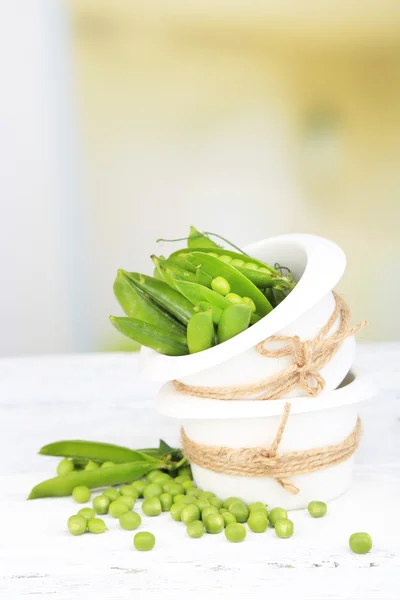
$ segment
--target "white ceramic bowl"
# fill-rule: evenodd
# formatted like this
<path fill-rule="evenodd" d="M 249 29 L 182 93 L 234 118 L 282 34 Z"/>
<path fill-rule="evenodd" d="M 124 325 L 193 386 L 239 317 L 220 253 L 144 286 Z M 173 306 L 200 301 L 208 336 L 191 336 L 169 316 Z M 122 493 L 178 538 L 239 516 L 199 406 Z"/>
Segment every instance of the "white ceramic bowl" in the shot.
<path fill-rule="evenodd" d="M 246 251 L 251 255 L 272 264 L 276 262 L 289 267 L 298 283 L 285 300 L 269 314 L 240 335 L 201 353 L 179 357 L 169 357 L 143 347 L 141 351 L 141 370 L 148 379 L 158 381 L 178 380 L 190 385 L 206 386 L 224 386 L 249 384 L 257 382 L 280 371 L 291 363 L 291 358 L 266 358 L 256 352 L 255 345 L 274 334 L 292 336 L 297 335 L 303 340 L 312 339 L 330 318 L 335 306 L 332 290 L 344 272 L 346 262 L 344 253 L 337 245 L 323 238 L 305 234 L 291 234 L 270 238 L 247 247 Z M 355 347 L 355 338 L 348 338 L 321 373 L 326 383 L 324 394 L 337 387 L 351 368 L 354 359 Z M 305 395 L 301 389 L 296 388 L 287 397 Z M 339 319 L 332 329 L 333 334 L 339 324 Z"/>
<path fill-rule="evenodd" d="M 269 447 L 274 439 L 284 410 L 285 400 L 263 401 L 233 401 L 227 402 L 189 397 L 177 394 L 171 384 L 166 384 L 158 395 L 158 409 L 163 415 L 179 419 L 190 439 L 201 444 L 239 448 L 249 448 L 257 446 Z M 351 433 L 355 426 L 358 412 L 358 403 L 375 395 L 376 387 L 365 374 L 354 369 L 338 389 L 314 398 L 297 397 L 291 400 L 291 411 L 277 454 L 340 443 Z M 296 476 L 288 479 L 301 490 L 297 495 L 292 495 L 271 478 L 243 477 L 217 473 L 192 464 L 193 475 L 197 486 L 222 498 L 239 495 L 246 503 L 262 501 L 272 506 L 281 506 L 287 509 L 298 509 L 306 507 L 310 500 L 328 501 L 346 492 L 352 481 L 353 457 L 343 463 L 314 473 Z"/>

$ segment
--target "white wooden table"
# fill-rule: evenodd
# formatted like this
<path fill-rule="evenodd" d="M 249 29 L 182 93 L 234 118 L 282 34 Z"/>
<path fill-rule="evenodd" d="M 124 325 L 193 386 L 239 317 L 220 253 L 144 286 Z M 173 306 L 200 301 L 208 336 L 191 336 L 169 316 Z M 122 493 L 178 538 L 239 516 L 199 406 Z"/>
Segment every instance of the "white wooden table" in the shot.
<path fill-rule="evenodd" d="M 135 552 L 132 544 L 133 532 L 123 531 L 112 517 L 106 517 L 109 531 L 102 535 L 71 536 L 66 530 L 66 519 L 77 511 L 77 505 L 69 498 L 26 501 L 30 488 L 43 479 L 53 476 L 58 459 L 36 456 L 37 450 L 46 443 L 65 438 L 101 440 L 136 447 L 155 445 L 161 436 L 172 445 L 178 445 L 178 424 L 157 415 L 154 408 L 155 386 L 142 383 L 137 376 L 136 355 L 100 354 L 96 355 L 3 359 L 0 365 L 0 597 L 19 599 L 41 597 L 73 600 L 143 598 L 219 597 L 226 592 L 231 597 L 319 600 L 327 599 L 396 600 L 400 599 L 400 528 L 398 514 L 400 491 L 400 344 L 363 345 L 358 351 L 358 365 L 370 371 L 382 390 L 380 396 L 361 407 L 364 424 L 364 439 L 358 452 L 354 485 L 350 492 L 330 504 L 328 514 L 324 519 L 312 520 L 305 511 L 294 511 L 295 535 L 289 540 L 278 540 L 272 529 L 263 535 L 249 533 L 245 542 L 237 545 L 228 543 L 223 536 L 205 536 L 199 540 L 188 539 L 182 526 L 165 514 L 156 519 L 144 517 L 142 529 L 154 531 L 157 539 L 156 549 L 150 553 Z M 350 534 L 359 530 L 369 532 L 375 542 L 369 555 L 357 556 L 348 551 L 347 541 Z"/>

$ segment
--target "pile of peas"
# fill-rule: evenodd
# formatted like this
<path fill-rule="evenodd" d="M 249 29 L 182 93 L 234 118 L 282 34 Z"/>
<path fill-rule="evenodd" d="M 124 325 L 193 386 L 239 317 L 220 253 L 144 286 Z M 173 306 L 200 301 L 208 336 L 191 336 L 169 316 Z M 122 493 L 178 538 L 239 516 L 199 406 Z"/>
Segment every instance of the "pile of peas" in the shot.
<path fill-rule="evenodd" d="M 210 492 L 199 490 L 193 481 L 190 467 L 182 467 L 175 478 L 161 470 L 153 470 L 142 480 L 138 480 L 129 485 L 123 485 L 118 490 L 114 487 L 106 489 L 92 499 L 92 507 L 84 507 L 68 519 L 67 526 L 72 535 L 80 535 L 86 532 L 98 534 L 107 531 L 105 521 L 97 516 L 109 514 L 119 521 L 119 525 L 124 529 L 130 531 L 138 529 L 142 523 L 142 516 L 133 509 L 138 499 L 143 499 L 141 510 L 146 517 L 157 517 L 163 512 L 169 512 L 172 519 L 185 525 L 187 535 L 192 538 L 199 538 L 206 534 L 219 534 L 223 532 L 228 542 L 237 543 L 244 541 L 247 534 L 247 528 L 254 533 L 264 533 L 269 526 L 274 529 L 276 536 L 282 539 L 290 538 L 294 532 L 294 524 L 288 517 L 287 511 L 280 507 L 274 507 L 270 512 L 264 503 L 256 502 L 246 505 L 239 497 L 230 497 L 223 501 Z M 349 540 L 349 547 L 354 553 L 363 554 L 369 552 L 372 547 L 372 538 L 366 533 L 353 533 Z M 140 531 L 134 536 L 133 543 L 136 550 L 143 551 L 153 550 L 156 542 L 155 536 L 147 531 Z M 321 518 L 327 514 L 327 504 L 320 501 L 311 501 L 307 507 L 311 518 Z M 87 486 L 78 486 L 73 491 L 73 498 L 78 503 L 87 503 L 92 495 Z M 65 460 L 59 464 L 58 470 L 67 472 Z"/>

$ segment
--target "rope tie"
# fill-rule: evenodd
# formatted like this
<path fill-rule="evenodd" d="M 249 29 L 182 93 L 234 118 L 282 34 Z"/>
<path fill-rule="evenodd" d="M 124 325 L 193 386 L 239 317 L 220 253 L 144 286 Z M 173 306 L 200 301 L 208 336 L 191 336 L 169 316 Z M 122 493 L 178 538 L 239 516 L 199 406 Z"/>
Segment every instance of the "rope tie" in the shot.
<path fill-rule="evenodd" d="M 274 335 L 259 343 L 256 347 L 256 351 L 261 355 L 267 358 L 293 357 L 292 363 L 285 369 L 259 382 L 242 386 L 210 387 L 193 386 L 174 380 L 174 387 L 179 392 L 198 397 L 225 400 L 274 400 L 280 398 L 299 386 L 309 397 L 316 397 L 325 388 L 325 381 L 319 371 L 329 362 L 341 346 L 345 339 L 353 335 L 366 326 L 369 322 L 365 321 L 350 329 L 351 310 L 340 295 L 333 291 L 335 302 L 335 308 L 330 318 L 314 339 L 303 341 L 297 336 L 292 337 Z M 275 342 L 287 342 L 286 346 L 276 349 L 269 349 L 268 345 Z M 328 337 L 327 336 L 339 317 L 340 319 L 338 331 Z"/>
<path fill-rule="evenodd" d="M 274 439 L 269 448 L 259 447 L 234 449 L 227 447 L 210 446 L 197 443 L 190 439 L 182 427 L 181 432 L 181 441 L 184 454 L 191 463 L 218 473 L 251 477 L 272 477 L 286 490 L 293 495 L 299 493 L 299 488 L 290 482 L 288 477 L 315 472 L 341 463 L 349 459 L 354 453 L 358 447 L 361 435 L 361 421 L 358 417 L 355 427 L 348 437 L 338 444 L 305 450 L 290 452 L 279 455 L 277 454 L 288 420 L 291 407 L 290 403 L 285 403 L 284 411 Z"/>

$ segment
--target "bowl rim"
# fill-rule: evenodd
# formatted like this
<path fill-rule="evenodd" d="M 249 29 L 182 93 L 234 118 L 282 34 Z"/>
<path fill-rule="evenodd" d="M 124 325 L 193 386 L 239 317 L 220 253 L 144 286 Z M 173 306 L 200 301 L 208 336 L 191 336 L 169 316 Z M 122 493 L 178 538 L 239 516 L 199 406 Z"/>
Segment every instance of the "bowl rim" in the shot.
<path fill-rule="evenodd" d="M 141 347 L 139 365 L 140 371 L 148 380 L 161 382 L 188 376 L 219 364 L 255 346 L 263 340 L 281 330 L 317 304 L 319 300 L 333 289 L 343 274 L 346 264 L 346 258 L 342 249 L 336 244 L 328 239 L 310 234 L 285 234 L 265 239 L 244 247 L 248 253 L 258 255 L 264 251 L 274 248 L 278 253 L 280 247 L 292 245 L 294 250 L 305 254 L 306 262 L 304 271 L 297 285 L 281 304 L 247 330 L 225 342 L 200 353 L 174 357 L 164 355 L 145 347 Z"/>
<path fill-rule="evenodd" d="M 283 415 L 284 406 L 288 402 L 291 406 L 291 414 L 311 413 L 317 411 L 342 407 L 358 403 L 376 396 L 379 388 L 366 372 L 355 366 L 350 371 L 339 387 L 334 390 L 323 392 L 315 397 L 299 397 L 266 401 L 248 400 L 237 400 L 225 401 L 199 398 L 176 392 L 172 382 L 165 383 L 157 395 L 157 409 L 162 415 L 183 420 L 245 419 L 263 417 L 273 417 Z"/>

